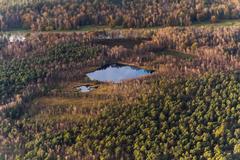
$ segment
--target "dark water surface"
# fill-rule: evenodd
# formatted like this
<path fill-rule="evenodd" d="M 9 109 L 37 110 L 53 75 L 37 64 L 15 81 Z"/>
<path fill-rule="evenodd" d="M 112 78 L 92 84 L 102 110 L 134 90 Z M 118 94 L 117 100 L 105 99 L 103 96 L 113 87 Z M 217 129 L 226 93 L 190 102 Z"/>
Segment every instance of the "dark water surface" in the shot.
<path fill-rule="evenodd" d="M 148 75 L 154 72 L 153 71 L 142 69 L 136 67 L 119 64 L 110 64 L 112 65 L 107 65 L 93 72 L 87 74 L 87 75 L 91 80 L 95 80 L 103 82 L 108 82 L 119 83 L 124 80 L 132 79 L 147 75 Z"/>

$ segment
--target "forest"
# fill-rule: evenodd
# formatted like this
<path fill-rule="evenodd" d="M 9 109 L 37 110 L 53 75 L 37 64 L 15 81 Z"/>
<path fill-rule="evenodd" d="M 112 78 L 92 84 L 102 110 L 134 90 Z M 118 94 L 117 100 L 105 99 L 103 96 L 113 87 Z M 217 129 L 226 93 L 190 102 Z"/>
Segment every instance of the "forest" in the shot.
<path fill-rule="evenodd" d="M 79 29 L 83 26 L 88 25 L 95 25 L 115 27 L 119 26 L 124 28 L 131 27 L 135 28 L 161 26 L 188 26 L 194 23 L 208 21 L 215 23 L 223 19 L 238 19 L 240 16 L 239 0 L 233 0 L 228 1 L 224 0 L 213 0 L 209 1 L 207 0 L 203 1 L 199 0 L 149 0 L 145 1 L 133 0 L 77 0 L 67 1 L 47 0 L 43 1 L 35 0 L 15 0 L 10 3 L 2 1 L 2 7 L 0 13 L 0 30 L 25 29 L 30 29 L 33 31 L 41 31 L 64 30 Z"/>
<path fill-rule="evenodd" d="M 0 160 L 123 160 L 171 160 L 175 159 L 184 160 L 240 160 L 240 14 L 240 2 L 236 0 L 131 0 L 15 0 L 10 1 L 0 0 L 0 153 Z M 89 73 L 98 72 L 118 64 L 117 70 L 126 65 L 130 69 L 149 71 L 148 75 L 123 80 L 119 82 L 95 80 L 88 76 Z M 91 88 L 83 93 L 80 87 Z M 126 73 L 120 72 L 121 76 L 132 73 L 126 71 Z"/>

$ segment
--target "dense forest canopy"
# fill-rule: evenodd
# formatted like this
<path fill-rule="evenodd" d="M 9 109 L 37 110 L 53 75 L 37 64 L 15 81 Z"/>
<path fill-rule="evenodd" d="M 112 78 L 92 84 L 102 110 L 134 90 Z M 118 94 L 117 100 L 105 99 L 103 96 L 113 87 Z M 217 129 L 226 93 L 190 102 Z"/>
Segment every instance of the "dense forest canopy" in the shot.
<path fill-rule="evenodd" d="M 7 119 L 1 121 L 1 128 L 0 133 L 4 135 L 6 139 L 0 139 L 6 147 L 6 152 L 13 144 L 15 153 L 19 159 L 56 159 L 61 156 L 67 159 L 106 159 L 193 159 L 238 159 L 240 154 L 239 145 L 239 135 L 240 131 L 239 126 L 239 90 L 240 88 L 238 80 L 240 78 L 233 74 L 227 75 L 222 73 L 213 75 L 206 75 L 198 79 L 178 80 L 149 80 L 139 84 L 144 89 L 150 91 L 140 94 L 136 105 L 126 106 L 118 105 L 106 107 L 99 117 L 85 123 L 73 122 L 65 123 L 52 120 L 48 120 L 41 123 L 36 118 L 31 119 L 32 115 L 25 111 L 30 109 L 26 106 L 22 106 L 20 110 L 8 110 L 6 113 Z M 62 114 L 68 112 L 78 112 L 59 106 L 52 108 L 46 108 L 44 112 L 49 113 L 53 116 L 56 114 Z M 21 113 L 17 117 L 16 123 L 9 117 L 16 118 L 16 113 Z M 16 137 L 16 141 L 11 141 L 12 136 Z"/>
<path fill-rule="evenodd" d="M 117 26 L 128 27 L 142 27 L 165 26 L 174 26 L 179 25 L 183 26 L 190 25 L 195 22 L 204 21 L 211 21 L 214 23 L 221 19 L 238 19 L 240 15 L 240 6 L 239 1 L 233 0 L 229 1 L 221 0 L 214 1 L 182 0 L 181 1 L 177 0 L 172 1 L 160 0 L 159 1 L 153 0 L 144 1 L 136 0 L 137 1 L 127 0 L 120 1 L 114 0 L 92 0 L 90 1 L 75 0 L 71 1 L 35 1 L 24 1 L 18 2 L 18 1 L 10 3 L 8 7 L 2 5 L 0 20 L 0 30 L 10 30 L 16 28 L 32 29 L 34 31 L 41 31 L 78 29 L 86 25 L 105 25 L 113 27 Z M 19 6 L 20 3 L 25 4 Z"/>

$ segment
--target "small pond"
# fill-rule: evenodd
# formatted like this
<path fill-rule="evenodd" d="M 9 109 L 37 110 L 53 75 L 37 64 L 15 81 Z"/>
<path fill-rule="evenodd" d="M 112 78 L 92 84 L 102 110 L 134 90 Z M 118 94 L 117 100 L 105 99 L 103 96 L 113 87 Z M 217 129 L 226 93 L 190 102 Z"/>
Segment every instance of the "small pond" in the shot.
<path fill-rule="evenodd" d="M 24 35 L 18 34 L 14 34 L 10 36 L 9 39 L 10 42 L 14 42 L 18 41 L 21 42 L 25 41 L 26 37 Z"/>
<path fill-rule="evenodd" d="M 94 87 L 90 86 L 86 86 L 88 85 L 84 86 L 81 86 L 77 87 L 77 91 L 78 90 L 83 93 L 89 92 L 95 89 Z"/>
<path fill-rule="evenodd" d="M 107 65 L 93 72 L 87 74 L 87 75 L 91 80 L 95 80 L 103 82 L 108 82 L 119 83 L 124 80 L 132 79 L 147 75 L 148 75 L 154 72 L 150 70 L 147 70 L 131 66 L 119 64 L 110 64 L 112 65 Z"/>
<path fill-rule="evenodd" d="M 16 34 L 18 33 L 14 34 L 10 34 L 4 33 L 5 34 L 0 34 L 0 38 L 1 42 L 3 40 L 8 40 L 10 42 L 22 42 L 26 40 L 26 38 L 24 34 Z"/>

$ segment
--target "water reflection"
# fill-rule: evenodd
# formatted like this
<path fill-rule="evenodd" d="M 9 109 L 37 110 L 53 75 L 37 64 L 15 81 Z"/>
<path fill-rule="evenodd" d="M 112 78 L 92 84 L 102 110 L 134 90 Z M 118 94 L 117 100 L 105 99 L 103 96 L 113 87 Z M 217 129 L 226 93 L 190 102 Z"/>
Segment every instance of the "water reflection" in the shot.
<path fill-rule="evenodd" d="M 91 80 L 95 80 L 103 82 L 107 82 L 120 83 L 121 81 L 135 78 L 151 74 L 153 71 L 137 68 L 135 67 L 118 64 L 112 64 L 103 67 L 93 72 L 87 74 L 87 75 Z"/>
<path fill-rule="evenodd" d="M 24 39 L 26 39 L 24 35 L 16 34 L 14 34 L 10 36 L 9 39 L 10 42 L 15 42 L 17 41 L 22 42 L 26 40 Z"/>
<path fill-rule="evenodd" d="M 77 88 L 80 92 L 84 93 L 89 92 L 94 89 L 93 87 L 89 86 L 81 86 Z"/>

